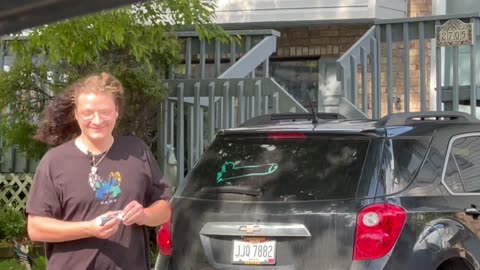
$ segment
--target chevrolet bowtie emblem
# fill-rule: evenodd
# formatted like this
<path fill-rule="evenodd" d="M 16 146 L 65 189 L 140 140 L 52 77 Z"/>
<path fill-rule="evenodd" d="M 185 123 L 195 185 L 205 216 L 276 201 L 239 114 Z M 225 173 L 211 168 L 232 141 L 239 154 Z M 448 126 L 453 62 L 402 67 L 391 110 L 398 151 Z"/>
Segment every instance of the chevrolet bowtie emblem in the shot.
<path fill-rule="evenodd" d="M 261 229 L 262 228 L 258 225 L 242 225 L 241 227 L 240 225 L 239 231 L 240 231 L 250 234 L 250 233 L 254 233 L 260 231 Z"/>

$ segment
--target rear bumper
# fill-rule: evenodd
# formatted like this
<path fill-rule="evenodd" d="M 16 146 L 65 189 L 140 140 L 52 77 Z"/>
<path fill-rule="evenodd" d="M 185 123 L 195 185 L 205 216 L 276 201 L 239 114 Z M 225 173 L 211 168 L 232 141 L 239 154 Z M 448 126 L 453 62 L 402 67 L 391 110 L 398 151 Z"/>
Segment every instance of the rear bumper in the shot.
<path fill-rule="evenodd" d="M 350 270 L 385 270 L 388 268 L 385 268 L 388 258 L 384 258 L 386 257 L 377 260 L 361 261 L 353 261 Z M 412 270 L 414 269 L 410 269 L 408 270 Z"/>
<path fill-rule="evenodd" d="M 376 260 L 368 261 L 353 261 L 349 269 L 350 270 L 404 270 L 406 266 L 402 265 L 394 266 L 388 264 L 389 256 Z M 158 255 L 156 261 L 154 270 L 181 270 L 174 268 L 172 263 L 171 258 L 160 255 Z M 239 266 L 233 266 L 226 268 L 216 268 L 208 263 L 208 265 L 202 264 L 196 264 L 194 265 L 190 265 L 191 269 L 211 270 L 226 269 L 234 269 L 236 270 L 243 268 Z M 408 267 L 409 270 L 431 270 L 423 267 L 414 267 Z M 257 269 L 272 269 L 269 267 L 265 267 L 253 266 Z M 294 269 L 288 267 L 274 268 L 277 269 Z M 252 269 L 252 266 L 246 266 L 242 269 Z M 303 270 L 309 270 L 308 268 Z M 335 269 L 329 269 L 332 270 L 337 270 Z"/>
<path fill-rule="evenodd" d="M 389 254 L 381 258 L 375 260 L 357 261 L 353 261 L 349 270 L 406 270 L 404 269 L 413 270 L 435 270 L 438 265 L 435 261 L 435 256 L 431 254 L 408 254 L 408 251 L 404 250 L 405 251 L 399 253 Z"/>
<path fill-rule="evenodd" d="M 158 255 L 156 261 L 155 265 L 154 270 L 169 270 L 171 269 L 170 262 L 170 257 L 166 257 L 161 255 Z"/>

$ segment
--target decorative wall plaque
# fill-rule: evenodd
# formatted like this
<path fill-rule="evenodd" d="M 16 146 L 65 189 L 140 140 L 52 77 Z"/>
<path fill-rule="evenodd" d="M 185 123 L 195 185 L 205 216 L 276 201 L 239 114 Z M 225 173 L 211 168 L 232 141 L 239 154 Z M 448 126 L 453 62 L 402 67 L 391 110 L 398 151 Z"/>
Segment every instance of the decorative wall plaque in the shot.
<path fill-rule="evenodd" d="M 474 28 L 473 23 L 465 23 L 458 19 L 451 19 L 453 20 L 448 20 L 445 24 L 436 26 L 435 28 L 436 32 L 436 43 L 438 47 L 448 47 L 459 46 L 472 45 L 473 43 Z"/>

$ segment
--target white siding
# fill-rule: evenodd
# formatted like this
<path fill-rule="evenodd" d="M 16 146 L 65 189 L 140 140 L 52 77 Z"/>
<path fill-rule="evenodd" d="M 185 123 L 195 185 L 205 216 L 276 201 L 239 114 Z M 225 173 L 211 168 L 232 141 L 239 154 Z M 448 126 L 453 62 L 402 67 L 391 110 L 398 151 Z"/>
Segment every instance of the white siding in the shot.
<path fill-rule="evenodd" d="M 376 18 L 397 18 L 406 17 L 407 9 L 407 1 L 405 0 L 376 0 L 376 8 L 375 15 L 376 13 Z"/>
<path fill-rule="evenodd" d="M 406 0 L 217 0 L 216 19 L 216 23 L 238 23 L 292 21 L 323 21 L 338 20 L 367 19 L 399 17 L 405 17 L 406 7 Z"/>
<path fill-rule="evenodd" d="M 242 1 L 232 0 L 218 0 L 217 4 L 220 9 L 236 10 L 255 9 L 284 9 L 307 8 L 335 8 L 340 7 L 363 6 L 368 6 L 368 0 L 300 0 L 246 0 Z"/>
<path fill-rule="evenodd" d="M 480 10 L 480 1 L 476 0 L 459 0 L 451 1 L 451 0 L 446 2 L 447 15 L 448 14 L 461 14 L 479 12 Z"/>

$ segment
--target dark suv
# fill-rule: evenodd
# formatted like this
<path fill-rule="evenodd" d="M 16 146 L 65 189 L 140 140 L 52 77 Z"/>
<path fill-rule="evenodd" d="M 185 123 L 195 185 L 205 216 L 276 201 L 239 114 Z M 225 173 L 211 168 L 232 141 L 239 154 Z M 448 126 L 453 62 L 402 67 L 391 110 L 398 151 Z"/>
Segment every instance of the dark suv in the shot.
<path fill-rule="evenodd" d="M 317 114 L 318 122 L 313 119 L 313 114 L 279 114 L 262 116 L 248 121 L 241 127 L 221 131 L 188 175 L 172 200 L 173 213 L 171 222 L 160 229 L 157 238 L 161 253 L 157 261 L 157 269 L 190 270 L 231 269 L 243 270 L 260 269 L 270 270 L 310 269 L 323 270 L 358 269 L 459 270 L 480 269 L 480 223 L 477 219 L 480 214 L 475 205 L 480 202 L 480 122 L 468 114 L 453 112 L 427 112 L 418 113 L 394 114 L 378 120 L 347 120 L 335 114 Z"/>

